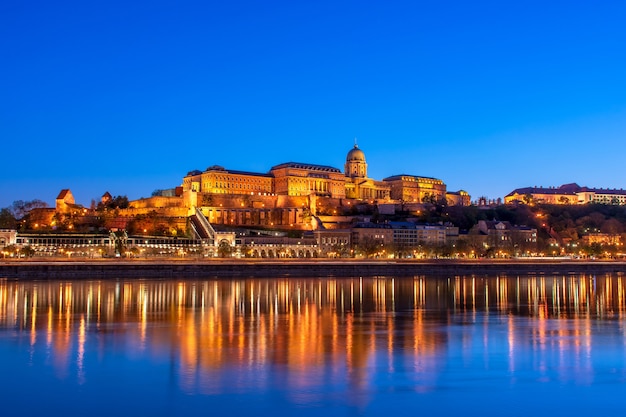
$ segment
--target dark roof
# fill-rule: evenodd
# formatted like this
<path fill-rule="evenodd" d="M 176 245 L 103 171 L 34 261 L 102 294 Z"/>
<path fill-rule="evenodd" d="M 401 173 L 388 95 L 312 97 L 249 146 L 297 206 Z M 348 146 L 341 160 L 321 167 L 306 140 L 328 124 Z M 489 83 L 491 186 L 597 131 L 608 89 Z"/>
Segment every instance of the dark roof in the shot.
<path fill-rule="evenodd" d="M 502 224 L 505 226 L 505 230 L 523 231 L 527 231 L 536 230 L 535 228 L 524 225 L 514 225 L 507 221 L 501 221 L 495 220 L 489 221 L 480 221 L 480 223 L 484 223 L 488 230 L 495 230 L 497 224 Z"/>
<path fill-rule="evenodd" d="M 390 221 L 389 223 L 393 229 L 418 229 L 422 230 L 425 228 L 430 228 L 434 227 L 441 228 L 445 228 L 446 225 L 442 224 L 437 224 L 427 223 L 419 222 L 421 223 L 406 221 Z"/>
<path fill-rule="evenodd" d="M 364 222 L 360 222 L 353 225 L 352 228 L 368 228 L 373 229 L 375 228 L 380 229 L 391 229 L 392 227 L 390 224 L 386 223 L 378 223 Z"/>
<path fill-rule="evenodd" d="M 339 169 L 329 166 L 312 164 L 292 162 L 283 163 L 272 167 L 270 171 L 278 169 L 287 168 L 293 168 L 324 172 L 341 173 Z"/>
<path fill-rule="evenodd" d="M 559 187 L 529 187 L 519 188 L 514 190 L 505 197 L 512 196 L 516 194 L 520 195 L 533 194 L 561 194 L 574 195 L 578 192 L 580 192 L 581 188 L 578 184 L 573 183 L 569 184 L 565 184 Z"/>
<path fill-rule="evenodd" d="M 495 220 L 489 221 L 490 220 L 487 220 L 483 221 L 487 228 L 492 230 L 497 228 L 495 226 L 498 224 L 502 224 L 504 225 L 506 230 L 511 230 L 512 226 L 510 222 L 508 221 L 499 221 Z"/>
<path fill-rule="evenodd" d="M 626 190 L 620 189 L 609 189 L 597 188 L 581 187 L 580 192 L 593 192 L 597 194 L 609 194 L 622 195 L 626 195 Z"/>
<path fill-rule="evenodd" d="M 272 175 L 270 174 L 245 171 L 233 170 L 225 169 L 221 167 L 218 168 L 210 167 L 204 172 L 213 171 L 218 171 L 230 174 L 243 175 L 249 176 L 266 177 L 272 177 Z"/>
<path fill-rule="evenodd" d="M 396 174 L 398 175 L 393 175 L 389 177 L 384 178 L 383 181 L 389 181 L 402 180 L 404 176 L 405 177 L 409 177 L 415 179 L 427 179 L 441 181 L 443 180 L 437 178 L 431 177 L 420 176 L 405 174 Z"/>
<path fill-rule="evenodd" d="M 570 183 L 568 184 L 564 184 L 559 187 L 557 188 L 565 192 L 576 192 L 581 188 L 578 184 L 574 183 Z"/>
<path fill-rule="evenodd" d="M 229 170 L 217 165 L 214 165 L 207 168 L 204 172 L 217 171 L 231 174 L 251 176 L 264 177 L 272 177 L 272 175 L 270 174 L 252 172 L 235 170 Z M 187 173 L 187 176 L 192 176 L 201 175 L 203 171 L 194 170 Z"/>
<path fill-rule="evenodd" d="M 570 184 L 565 184 L 558 187 L 531 187 L 519 188 L 514 190 L 505 197 L 509 197 L 516 194 L 520 195 L 531 194 L 559 194 L 574 195 L 581 192 L 593 192 L 599 194 L 607 194 L 626 195 L 626 190 L 620 189 L 610 189 L 582 187 L 575 183 L 568 183 Z"/>
<path fill-rule="evenodd" d="M 412 222 L 391 221 L 389 223 L 393 229 L 414 229 L 416 228 L 416 224 Z"/>
<path fill-rule="evenodd" d="M 57 197 L 57 199 L 63 199 L 68 195 L 66 194 L 70 193 L 70 189 L 62 189 Z"/>

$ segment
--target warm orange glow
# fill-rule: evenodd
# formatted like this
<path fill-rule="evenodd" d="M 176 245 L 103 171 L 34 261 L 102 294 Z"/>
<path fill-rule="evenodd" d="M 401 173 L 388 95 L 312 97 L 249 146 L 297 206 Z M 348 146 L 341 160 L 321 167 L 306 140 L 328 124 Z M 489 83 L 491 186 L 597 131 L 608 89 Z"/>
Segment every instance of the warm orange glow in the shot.
<path fill-rule="evenodd" d="M 390 279 L 381 278 L 308 280 L 304 279 L 196 281 L 56 282 L 0 281 L 0 319 L 12 323 L 24 323 L 33 346 L 43 334 L 56 371 L 63 375 L 69 372 L 77 372 L 80 381 L 92 325 L 105 328 L 108 323 L 130 322 L 136 331 L 138 348 L 144 350 L 146 341 L 163 343 L 179 356 L 176 362 L 181 368 L 183 390 L 192 390 L 200 380 L 201 389 L 212 392 L 216 384 L 209 384 L 212 369 L 278 361 L 286 367 L 300 371 L 288 383 L 306 388 L 318 369 L 328 369 L 332 372 L 347 372 L 354 384 L 367 384 L 371 365 L 388 366 L 391 371 L 396 364 L 388 360 L 398 349 L 416 354 L 415 371 L 435 375 L 439 365 L 432 360 L 435 352 L 446 348 L 446 337 L 425 328 L 423 315 L 428 307 L 450 302 L 455 312 L 473 317 L 476 312 L 497 310 L 505 314 L 511 309 L 518 310 L 535 322 L 530 339 L 516 328 L 517 316 L 509 314 L 505 320 L 506 330 L 503 341 L 508 352 L 508 368 L 513 371 L 520 367 L 513 354 L 519 344 L 529 344 L 540 356 L 550 347 L 545 345 L 552 340 L 559 352 L 574 351 L 581 359 L 580 368 L 587 367 L 592 347 L 590 314 L 602 317 L 623 317 L 626 307 L 626 277 L 614 275 L 596 276 L 565 276 L 522 278 L 502 276 L 491 278 L 457 276 L 445 281 L 422 278 Z M 383 313 L 397 311 L 398 307 L 410 309 L 411 334 L 392 331 L 399 323 Z M 374 354 L 377 346 L 390 354 L 378 358 Z M 487 345 L 495 342 L 485 337 L 479 341 Z M 565 315 L 572 320 L 551 320 Z M 468 336 L 468 345 L 474 342 Z"/>

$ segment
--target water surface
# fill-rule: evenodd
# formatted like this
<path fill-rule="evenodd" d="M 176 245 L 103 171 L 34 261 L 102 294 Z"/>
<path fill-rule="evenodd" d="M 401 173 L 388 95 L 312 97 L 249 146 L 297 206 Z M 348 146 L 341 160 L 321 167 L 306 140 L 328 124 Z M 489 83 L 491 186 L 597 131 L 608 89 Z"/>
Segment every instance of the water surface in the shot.
<path fill-rule="evenodd" d="M 5 399 L 3 415 L 191 415 L 369 415 L 388 413 L 435 415 L 518 415 L 558 413 L 606 415 L 618 413 L 625 404 L 626 381 L 625 280 L 621 274 L 535 277 L 429 277 L 348 279 L 136 280 L 0 281 L 0 391 Z"/>

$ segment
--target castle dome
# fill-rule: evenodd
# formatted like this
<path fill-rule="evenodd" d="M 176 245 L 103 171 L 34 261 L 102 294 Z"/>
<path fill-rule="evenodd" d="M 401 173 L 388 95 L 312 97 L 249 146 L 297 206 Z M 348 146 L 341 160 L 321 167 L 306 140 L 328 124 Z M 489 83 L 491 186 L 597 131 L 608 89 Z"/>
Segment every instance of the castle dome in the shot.
<path fill-rule="evenodd" d="M 358 148 L 358 145 L 355 144 L 353 149 L 350 150 L 347 155 L 346 160 L 347 162 L 354 161 L 360 161 L 365 162 L 365 156 L 363 151 Z"/>

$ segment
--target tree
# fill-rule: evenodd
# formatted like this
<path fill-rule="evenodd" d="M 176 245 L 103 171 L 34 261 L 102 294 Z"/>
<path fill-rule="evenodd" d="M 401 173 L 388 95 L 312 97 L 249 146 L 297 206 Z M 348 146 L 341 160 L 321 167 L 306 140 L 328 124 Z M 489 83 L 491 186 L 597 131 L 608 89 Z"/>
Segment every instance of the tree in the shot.
<path fill-rule="evenodd" d="M 22 219 L 27 213 L 36 208 L 44 208 L 48 207 L 47 203 L 37 199 L 29 201 L 18 200 L 13 202 L 11 209 L 10 209 L 14 217 L 18 220 Z"/>
<path fill-rule="evenodd" d="M 125 251 L 127 242 L 127 234 L 125 230 L 119 230 L 111 233 L 111 238 L 114 242 L 115 250 L 116 254 L 122 255 Z"/>
<path fill-rule="evenodd" d="M 208 207 L 212 206 L 214 202 L 213 199 L 213 194 L 203 193 L 201 195 L 201 203 L 200 205 L 204 207 Z"/>
<path fill-rule="evenodd" d="M 17 229 L 17 220 L 9 208 L 4 208 L 0 210 L 0 229 Z"/>
<path fill-rule="evenodd" d="M 449 258 L 453 256 L 455 254 L 456 250 L 456 245 L 451 242 L 447 242 L 449 243 L 438 245 L 435 249 L 436 253 L 443 257 Z"/>
<path fill-rule="evenodd" d="M 331 251 L 336 255 L 334 256 L 339 257 L 341 258 L 346 257 L 350 254 L 350 250 L 349 246 L 343 243 L 332 244 Z"/>
<path fill-rule="evenodd" d="M 357 252 L 366 257 L 371 257 L 379 252 L 383 246 L 383 243 L 378 240 L 368 236 L 364 236 L 361 240 L 356 246 Z"/>
<path fill-rule="evenodd" d="M 302 209 L 302 213 L 300 215 L 303 224 L 307 225 L 311 225 L 313 216 L 312 217 L 311 210 L 307 207 L 305 207 Z"/>
<path fill-rule="evenodd" d="M 252 249 L 250 246 L 243 244 L 240 248 L 240 252 L 242 257 L 251 257 L 252 253 Z"/>
<path fill-rule="evenodd" d="M 129 201 L 127 196 L 116 196 L 104 202 L 100 202 L 97 206 L 97 210 L 100 211 L 107 209 L 124 209 L 129 207 Z"/>
<path fill-rule="evenodd" d="M 9 255 L 9 256 L 13 256 L 18 253 L 18 248 L 15 246 L 17 245 L 9 245 L 3 248 L 3 254 L 5 253 Z"/>
<path fill-rule="evenodd" d="M 437 196 L 434 194 L 426 193 L 422 198 L 422 203 L 429 203 L 434 205 L 438 203 Z"/>
<path fill-rule="evenodd" d="M 526 204 L 530 205 L 534 202 L 534 198 L 533 198 L 532 194 L 528 193 L 523 196 L 523 200 Z"/>
<path fill-rule="evenodd" d="M 20 249 L 19 253 L 25 257 L 33 257 L 35 253 L 35 250 L 30 246 L 25 246 Z"/>
<path fill-rule="evenodd" d="M 614 218 L 610 218 L 603 222 L 600 229 L 603 233 L 614 234 L 619 234 L 624 232 L 624 225 L 618 220 Z"/>
<path fill-rule="evenodd" d="M 397 243 L 390 245 L 387 249 L 394 254 L 394 257 L 399 258 L 405 258 L 411 254 L 412 252 L 412 248 L 409 244 L 403 243 Z"/>
<path fill-rule="evenodd" d="M 218 255 L 221 257 L 229 257 L 232 253 L 233 249 L 229 242 L 227 240 L 223 240 L 219 243 L 218 248 Z"/>

